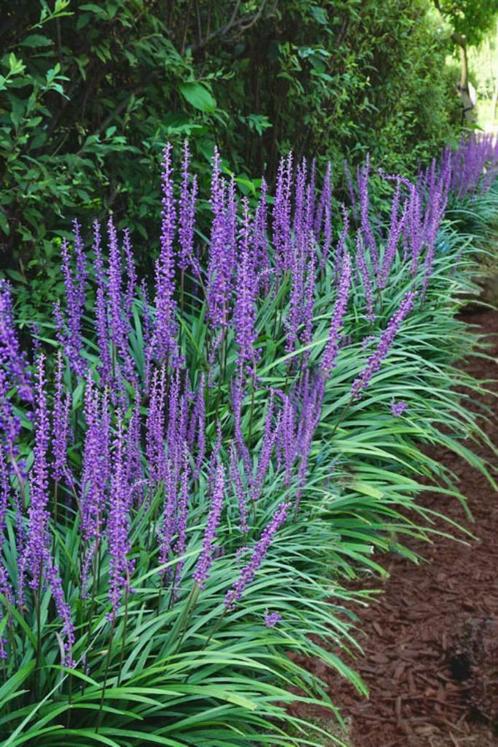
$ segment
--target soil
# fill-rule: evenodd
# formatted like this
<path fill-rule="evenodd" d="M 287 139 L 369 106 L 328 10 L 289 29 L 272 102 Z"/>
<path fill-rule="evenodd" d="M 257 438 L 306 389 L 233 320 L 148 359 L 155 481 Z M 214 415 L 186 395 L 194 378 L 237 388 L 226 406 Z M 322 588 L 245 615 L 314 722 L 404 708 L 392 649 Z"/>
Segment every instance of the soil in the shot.
<path fill-rule="evenodd" d="M 351 662 L 369 687 L 370 699 L 364 700 L 333 672 L 320 674 L 328 682 L 330 696 L 351 724 L 350 740 L 354 747 L 498 747 L 498 494 L 484 477 L 453 454 L 441 450 L 435 455 L 459 475 L 459 488 L 468 498 L 475 522 L 469 522 L 455 498 L 425 494 L 423 502 L 470 529 L 475 537 L 466 544 L 439 537 L 430 545 L 415 541 L 405 542 L 427 561 L 417 565 L 397 555 L 383 557 L 389 576 L 378 599 L 367 609 L 358 613 L 364 657 Z M 465 318 L 471 323 L 480 325 L 480 331 L 495 334 L 490 351 L 495 360 L 470 359 L 464 367 L 480 379 L 498 379 L 498 312 L 479 312 Z M 497 414 L 485 428 L 492 441 L 498 445 L 498 418 Z M 478 452 L 497 467 L 497 457 L 482 447 Z M 498 405 L 491 394 L 484 401 L 498 413 Z M 372 579 L 371 588 L 378 588 L 379 579 Z M 498 381 L 490 386 L 498 394 Z"/>

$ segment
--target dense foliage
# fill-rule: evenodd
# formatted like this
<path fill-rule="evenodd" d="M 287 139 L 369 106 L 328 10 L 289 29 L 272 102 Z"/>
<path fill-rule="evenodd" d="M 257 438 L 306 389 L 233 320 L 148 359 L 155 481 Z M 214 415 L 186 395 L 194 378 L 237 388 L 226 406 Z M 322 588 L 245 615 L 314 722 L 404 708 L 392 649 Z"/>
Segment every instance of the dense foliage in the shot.
<path fill-rule="evenodd" d="M 64 234 L 69 220 L 114 212 L 118 226 L 125 222 L 146 238 L 153 238 L 153 219 L 159 206 L 153 185 L 159 175 L 160 147 L 166 139 L 177 144 L 189 136 L 197 174 L 206 187 L 214 144 L 218 144 L 236 174 L 239 187 L 250 195 L 257 186 L 253 175 L 263 172 L 273 182 L 279 156 L 291 147 L 297 155 L 332 161 L 339 170 L 345 157 L 358 164 L 369 150 L 374 161 L 391 170 L 407 171 L 439 150 L 454 135 L 455 80 L 445 63 L 449 35 L 441 30 L 429 0 L 366 0 L 285 0 L 211 0 L 204 2 L 149 0 L 108 0 L 104 3 L 63 0 L 48 2 L 23 0 L 2 4 L 0 79 L 0 234 L 3 266 L 17 265 L 31 278 L 54 273 L 54 235 Z M 45 284 L 44 295 L 53 293 L 53 286 Z M 139 259 L 143 263 L 148 252 L 144 249 Z"/>
<path fill-rule="evenodd" d="M 8 284 L 0 285 L 0 505 L 1 701 L 0 731 L 5 747 L 104 744 L 114 747 L 152 743 L 180 747 L 237 747 L 250 744 L 318 745 L 328 731 L 293 716 L 287 705 L 298 700 L 334 709 L 319 678 L 309 674 L 289 653 L 318 657 L 344 674 L 362 691 L 363 685 L 336 652 L 354 646 L 351 613 L 345 614 L 344 600 L 363 596 L 343 589 L 342 580 L 379 568 L 373 549 L 405 552 L 403 534 L 430 535 L 431 513 L 417 506 L 416 497 L 422 487 L 460 496 L 450 471 L 435 462 L 423 444 L 442 444 L 487 473 L 485 465 L 470 451 L 473 440 L 485 437 L 464 400 L 481 386 L 454 366 L 459 357 L 470 350 L 475 339 L 455 317 L 460 293 L 472 291 L 473 245 L 443 217 L 449 201 L 476 213 L 475 195 L 484 192 L 497 207 L 495 141 L 473 139 L 420 173 L 416 181 L 386 174 L 380 177 L 389 200 L 372 209 L 368 160 L 356 171 L 348 208 L 333 199 L 329 170 L 319 188 L 313 167 L 288 155 L 281 163 L 271 203 L 264 182 L 254 206 L 222 175 L 218 153 L 213 156 L 208 234 L 202 242 L 195 237 L 200 193 L 186 144 L 176 188 L 171 145 L 163 152 L 160 248 L 152 284 L 142 282 L 136 271 L 130 231 L 118 231 L 111 215 L 104 226 L 95 222 L 90 243 L 77 222 L 72 240 L 60 246 L 65 302 L 35 334 L 33 362 L 20 349 Z"/>

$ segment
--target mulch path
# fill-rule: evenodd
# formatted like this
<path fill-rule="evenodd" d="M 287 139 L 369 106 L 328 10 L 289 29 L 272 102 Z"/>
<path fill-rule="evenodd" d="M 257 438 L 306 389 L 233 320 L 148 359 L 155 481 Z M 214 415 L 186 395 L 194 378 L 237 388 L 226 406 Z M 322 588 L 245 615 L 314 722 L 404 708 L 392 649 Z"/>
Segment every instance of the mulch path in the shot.
<path fill-rule="evenodd" d="M 328 683 L 331 697 L 351 723 L 351 738 L 353 747 L 498 747 L 498 494 L 484 477 L 451 453 L 438 451 L 437 456 L 459 476 L 459 488 L 468 498 L 475 523 L 469 523 L 456 499 L 426 494 L 422 499 L 424 503 L 468 527 L 477 538 L 465 544 L 444 538 L 436 538 L 433 544 L 407 540 L 407 544 L 427 561 L 416 565 L 398 555 L 383 557 L 384 564 L 390 574 L 378 599 L 367 609 L 358 613 L 364 656 L 351 662 L 369 687 L 370 699 L 363 700 L 333 672 L 321 674 Z M 464 366 L 478 378 L 498 378 L 498 340 L 497 336 L 490 351 L 496 360 L 487 362 L 474 358 Z M 498 312 L 479 312 L 467 317 L 467 321 L 480 326 L 482 331 L 498 334 Z M 485 427 L 493 442 L 498 444 L 498 418 Z M 483 447 L 479 452 L 498 467 L 496 458 Z M 485 401 L 498 413 L 498 404 L 490 395 Z M 371 588 L 379 588 L 379 579 L 372 579 Z"/>

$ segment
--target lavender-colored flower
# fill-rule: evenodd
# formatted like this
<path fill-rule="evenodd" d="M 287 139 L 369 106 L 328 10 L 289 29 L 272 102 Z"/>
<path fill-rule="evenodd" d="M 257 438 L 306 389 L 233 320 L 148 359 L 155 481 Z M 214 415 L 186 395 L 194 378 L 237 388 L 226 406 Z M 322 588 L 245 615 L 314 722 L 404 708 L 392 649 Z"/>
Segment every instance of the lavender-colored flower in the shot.
<path fill-rule="evenodd" d="M 58 351 L 55 384 L 55 393 L 53 415 L 53 447 L 52 445 L 54 459 L 52 469 L 53 478 L 58 482 L 62 481 L 67 469 L 67 452 L 69 433 L 69 417 L 71 405 L 71 394 L 68 392 L 64 392 L 63 379 L 63 368 L 64 366 L 61 351 Z"/>
<path fill-rule="evenodd" d="M 6 453 L 10 455 L 17 455 L 18 451 L 17 442 L 21 428 L 20 418 L 15 414 L 12 403 L 9 397 L 9 384 L 5 372 L 0 367 L 0 443 L 4 444 L 6 449 Z"/>
<path fill-rule="evenodd" d="M 295 507 L 297 512 L 300 505 L 302 494 L 302 490 L 305 483 L 309 460 L 314 434 L 320 420 L 321 413 L 325 388 L 324 380 L 321 376 L 311 377 L 308 370 L 303 378 L 302 389 L 302 402 L 297 437 L 297 448 L 300 458 L 298 472 L 298 484 L 296 494 Z"/>
<path fill-rule="evenodd" d="M 177 471 L 172 459 L 168 459 L 166 463 L 166 473 L 164 481 L 164 493 L 163 514 L 159 550 L 159 564 L 162 566 L 168 562 L 172 548 L 173 539 L 177 526 Z M 161 571 L 161 576 L 163 580 L 169 578 L 170 574 L 168 569 L 163 568 Z"/>
<path fill-rule="evenodd" d="M 176 305 L 174 297 L 174 280 L 175 270 L 173 245 L 176 229 L 176 209 L 173 191 L 173 183 L 171 157 L 172 147 L 169 143 L 164 149 L 162 169 L 162 200 L 161 245 L 160 254 L 156 263 L 155 272 L 156 285 L 155 290 L 155 304 L 156 310 L 155 329 L 153 341 L 153 352 L 159 361 L 164 361 L 172 354 L 176 352 L 176 324 L 175 317 Z"/>
<path fill-rule="evenodd" d="M 282 621 L 282 616 L 278 612 L 274 611 L 270 611 L 267 609 L 264 614 L 264 623 L 266 627 L 273 628 Z"/>
<path fill-rule="evenodd" d="M 403 321 L 409 313 L 413 307 L 416 295 L 415 292 L 409 291 L 403 299 L 398 309 L 389 321 L 388 325 L 380 337 L 379 343 L 375 351 L 369 358 L 365 367 L 353 382 L 351 392 L 352 399 L 358 399 L 363 391 L 369 384 L 373 376 L 379 369 L 384 359 L 389 352 L 395 337 L 399 330 Z"/>
<path fill-rule="evenodd" d="M 193 577 L 197 585 L 202 589 L 207 581 L 213 560 L 213 554 L 217 530 L 220 519 L 224 501 L 225 482 L 224 469 L 221 461 L 218 456 L 216 463 L 214 482 L 211 499 L 211 504 L 203 540 L 202 549 L 194 570 Z"/>
<path fill-rule="evenodd" d="M 243 386 L 243 381 L 240 372 L 234 380 L 232 387 L 232 404 L 234 416 L 234 427 L 235 441 L 239 455 L 242 459 L 247 476 L 251 474 L 252 462 L 249 451 L 242 432 L 242 404 L 244 395 Z"/>
<path fill-rule="evenodd" d="M 284 465 L 284 482 L 287 487 L 291 483 L 292 470 L 297 454 L 297 441 L 296 436 L 295 409 L 289 397 L 284 393 L 280 391 L 278 393 L 283 400 L 283 404 L 277 437 L 278 448 Z"/>
<path fill-rule="evenodd" d="M 347 307 L 351 282 L 351 260 L 349 254 L 346 252 L 343 257 L 336 299 L 330 327 L 328 340 L 323 354 L 322 363 L 322 369 L 328 377 L 335 365 L 337 354 L 339 349 L 340 333 Z"/>
<path fill-rule="evenodd" d="M 369 217 L 369 189 L 370 163 L 369 155 L 367 157 L 364 166 L 358 170 L 358 188 L 360 201 L 361 221 L 361 233 L 364 244 L 368 250 L 374 271 L 377 272 L 378 264 L 378 253 L 375 239 L 373 234 Z"/>
<path fill-rule="evenodd" d="M 213 214 L 209 244 L 208 259 L 207 315 L 212 326 L 225 328 L 227 321 L 231 279 L 233 264 L 232 256 L 233 248 L 227 241 L 233 221 L 228 226 L 226 185 L 221 175 L 220 168 L 220 157 L 217 149 L 215 148 L 213 159 L 213 166 L 211 188 L 211 209 Z M 232 192 L 231 207 L 233 213 L 233 194 Z"/>
<path fill-rule="evenodd" d="M 369 321 L 374 321 L 375 319 L 373 295 L 372 284 L 370 274 L 365 255 L 364 245 L 360 235 L 358 234 L 356 246 L 356 263 L 363 287 L 365 297 L 366 309 L 366 316 Z"/>
<path fill-rule="evenodd" d="M 61 244 L 62 269 L 63 271 L 66 299 L 67 319 L 68 333 L 64 336 L 64 346 L 70 362 L 75 372 L 79 375 L 83 375 L 85 370 L 85 365 L 81 356 L 82 343 L 81 338 L 81 325 L 83 308 L 82 301 L 84 298 L 84 292 L 81 288 L 77 276 L 75 280 L 71 267 L 71 261 L 68 242 L 64 239 Z M 61 326 L 62 316 L 62 312 L 59 312 L 58 326 L 61 327 L 59 331 L 61 336 L 63 333 L 63 326 Z"/>
<path fill-rule="evenodd" d="M 85 305 L 85 286 L 87 278 L 86 259 L 84 245 L 81 235 L 81 227 L 78 221 L 74 219 L 73 224 L 74 245 L 75 263 L 75 273 L 76 285 L 75 289 L 77 296 L 80 309 L 83 309 Z"/>
<path fill-rule="evenodd" d="M 101 246 L 101 231 L 99 222 L 95 221 L 93 225 L 94 238 L 93 241 L 93 249 L 95 256 L 95 277 L 97 282 L 95 316 L 95 325 L 99 350 L 99 372 L 104 385 L 110 385 L 112 377 L 112 366 L 110 348 L 110 344 L 109 325 L 107 315 L 107 287 L 106 289 L 107 276 L 104 267 Z"/>
<path fill-rule="evenodd" d="M 33 396 L 31 381 L 27 367 L 26 355 L 22 352 L 14 324 L 11 293 L 8 283 L 0 278 L 0 364 L 6 372 L 10 381 L 16 385 L 18 395 L 27 402 L 32 402 Z"/>
<path fill-rule="evenodd" d="M 314 307 L 315 297 L 316 275 L 316 258 L 313 246 L 309 244 L 308 249 L 307 267 L 304 286 L 303 307 L 303 322 L 302 343 L 307 346 L 312 342 L 313 334 Z M 309 357 L 310 351 L 306 350 L 304 357 L 306 361 Z M 312 236 L 311 231 L 308 235 L 311 242 Z"/>
<path fill-rule="evenodd" d="M 165 450 L 164 446 L 165 436 L 164 431 L 166 399 L 165 390 L 166 371 L 164 365 L 160 372 L 156 368 L 152 375 L 152 381 L 150 389 L 150 400 L 146 423 L 146 454 L 150 477 L 154 481 L 159 481 L 164 478 L 166 472 L 165 461 Z"/>
<path fill-rule="evenodd" d="M 243 533 L 247 533 L 249 531 L 248 520 L 248 515 L 246 490 L 243 485 L 239 467 L 236 448 L 232 442 L 230 445 L 230 464 L 229 473 L 230 479 L 238 504 L 240 525 L 240 529 Z"/>
<path fill-rule="evenodd" d="M 64 652 L 63 665 L 70 668 L 76 667 L 72 654 L 75 638 L 74 626 L 71 615 L 71 610 L 70 606 L 66 600 L 59 571 L 55 563 L 49 556 L 47 551 L 46 570 L 46 577 L 52 593 L 57 613 L 63 624 L 63 632 L 64 636 L 63 647 Z"/>
<path fill-rule="evenodd" d="M 390 224 L 388 236 L 381 265 L 378 273 L 377 282 L 378 288 L 384 289 L 386 287 L 393 262 L 396 255 L 398 244 L 406 217 L 406 208 L 402 212 L 401 216 L 398 215 L 399 211 L 401 186 L 398 179 L 392 203 Z"/>
<path fill-rule="evenodd" d="M 336 279 L 341 276 L 343 258 L 346 251 L 347 241 L 349 233 L 349 214 L 345 206 L 341 204 L 341 209 L 343 220 L 343 225 L 337 244 L 335 253 L 334 266 Z"/>
<path fill-rule="evenodd" d="M 277 176 L 275 199 L 273 207 L 272 224 L 272 231 L 273 243 L 276 253 L 277 270 L 280 272 L 290 269 L 291 249 L 291 194 L 293 183 L 293 156 L 290 152 L 286 159 L 282 158 L 279 165 Z"/>
<path fill-rule="evenodd" d="M 272 390 L 268 404 L 265 421 L 265 426 L 261 444 L 256 473 L 252 482 L 251 489 L 251 496 L 252 500 L 258 500 L 261 494 L 263 486 L 268 470 L 273 450 L 279 430 L 279 420 L 276 425 L 273 423 L 274 403 L 274 395 Z"/>
<path fill-rule="evenodd" d="M 179 228 L 178 233 L 179 241 L 178 264 L 181 271 L 184 273 L 192 262 L 193 256 L 193 242 L 195 226 L 195 214 L 197 191 L 197 176 L 191 177 L 189 172 L 190 158 L 190 151 L 187 139 L 184 144 L 184 156 L 183 160 L 181 192 L 179 203 Z"/>
<path fill-rule="evenodd" d="M 80 509 L 81 517 L 81 528 L 85 550 L 81 573 L 82 581 L 82 596 L 85 597 L 87 592 L 87 580 L 92 560 L 101 541 L 110 475 L 110 419 L 107 392 L 100 398 L 90 377 L 88 377 L 85 393 L 85 404 L 84 408 L 86 425 L 81 483 Z"/>
<path fill-rule="evenodd" d="M 240 236 L 237 281 L 237 291 L 234 314 L 235 337 L 239 350 L 238 358 L 241 366 L 246 362 L 253 362 L 255 358 L 254 342 L 256 338 L 255 321 L 255 301 L 257 289 L 254 262 L 254 257 L 251 251 L 251 230 L 248 201 L 244 198 L 243 205 L 243 221 Z"/>
<path fill-rule="evenodd" d="M 111 216 L 108 221 L 109 269 L 109 284 L 108 289 L 110 324 L 110 337 L 120 355 L 123 362 L 125 376 L 131 381 L 135 381 L 136 377 L 134 363 L 128 347 L 128 323 L 125 313 L 125 300 L 123 296 L 122 281 L 121 254 L 119 246 L 117 233 Z"/>
<path fill-rule="evenodd" d="M 121 417 L 119 417 L 114 445 L 114 449 L 107 529 L 109 554 L 109 597 L 111 604 L 110 620 L 113 620 L 118 612 L 123 591 L 130 590 L 130 581 L 131 566 L 128 556 L 130 546 L 128 533 L 129 529 L 130 487 L 127 480 L 127 473 L 125 457 L 126 451 L 125 435 Z"/>
<path fill-rule="evenodd" d="M 198 387 L 195 404 L 193 412 L 192 419 L 195 424 L 196 441 L 197 451 L 195 465 L 194 478 L 198 479 L 205 455 L 206 450 L 205 431 L 206 424 L 205 401 L 205 375 L 201 374 Z"/>
<path fill-rule="evenodd" d="M 323 233 L 323 239 L 320 265 L 323 269 L 327 261 L 332 241 L 332 195 L 331 172 L 331 163 L 328 161 L 324 179 L 322 192 L 319 204 L 318 213 L 315 222 L 315 234 L 317 241 L 321 229 Z M 323 229 L 322 226 L 322 219 L 323 221 Z"/>
<path fill-rule="evenodd" d="M 399 402 L 392 402 L 390 407 L 391 413 L 395 416 L 399 417 L 400 416 L 408 409 L 408 405 L 406 402 L 402 401 L 397 401 Z"/>
<path fill-rule="evenodd" d="M 175 595 L 181 582 L 184 563 L 182 556 L 185 554 L 187 545 L 187 527 L 189 511 L 189 474 L 190 476 L 188 457 L 188 451 L 186 446 L 184 446 L 183 463 L 180 481 L 180 490 L 177 509 L 177 538 L 174 547 L 174 551 L 178 559 L 175 570 Z"/>
<path fill-rule="evenodd" d="M 249 561 L 243 568 L 240 573 L 238 578 L 226 594 L 224 602 L 226 610 L 232 610 L 240 600 L 246 588 L 252 581 L 257 571 L 261 565 L 267 553 L 275 535 L 286 519 L 288 511 L 290 507 L 290 503 L 282 502 L 277 508 L 271 520 L 264 529 L 260 538 L 255 546 Z"/>
<path fill-rule="evenodd" d="M 28 531 L 27 542 L 20 566 L 20 595 L 22 601 L 25 574 L 28 570 L 30 577 L 30 586 L 36 590 L 40 584 L 48 550 L 48 524 L 49 520 L 48 505 L 48 492 L 49 472 L 47 455 L 50 438 L 50 431 L 45 382 L 45 356 L 40 355 L 37 365 L 37 374 L 35 408 L 35 432 L 34 459 L 30 477 L 30 503 L 28 513 Z"/>

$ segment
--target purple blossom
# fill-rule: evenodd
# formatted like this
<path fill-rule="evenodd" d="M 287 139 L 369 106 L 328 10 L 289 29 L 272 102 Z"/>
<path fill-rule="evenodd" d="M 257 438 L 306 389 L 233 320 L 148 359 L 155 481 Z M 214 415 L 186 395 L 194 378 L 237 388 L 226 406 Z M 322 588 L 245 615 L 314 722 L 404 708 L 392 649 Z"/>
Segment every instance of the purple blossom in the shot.
<path fill-rule="evenodd" d="M 255 546 L 250 559 L 246 565 L 242 568 L 238 578 L 226 594 L 224 602 L 226 610 L 232 610 L 240 600 L 247 586 L 252 582 L 257 571 L 261 565 L 278 530 L 285 521 L 288 511 L 290 507 L 290 503 L 282 502 L 277 508 L 271 520 L 264 529 L 260 538 Z"/>
<path fill-rule="evenodd" d="M 213 560 L 213 554 L 217 530 L 220 519 L 224 501 L 225 480 L 223 464 L 218 456 L 216 463 L 213 489 L 211 499 L 211 504 L 203 539 L 202 549 L 194 570 L 193 577 L 197 585 L 202 589 L 207 581 Z"/>
<path fill-rule="evenodd" d="M 81 336 L 81 327 L 83 307 L 84 291 L 78 282 L 83 282 L 83 278 L 74 277 L 72 269 L 68 242 L 64 239 L 61 244 L 62 269 L 63 271 L 66 299 L 68 334 L 64 332 L 63 318 L 60 309 L 56 314 L 57 326 L 71 365 L 78 375 L 84 375 L 85 365 L 81 356 L 82 343 Z"/>
<path fill-rule="evenodd" d="M 235 441 L 238 453 L 243 462 L 245 471 L 247 475 L 251 474 L 252 463 L 249 451 L 242 432 L 242 405 L 244 396 L 243 385 L 243 380 L 240 372 L 235 378 L 232 387 L 232 404 L 234 416 L 234 427 Z"/>
<path fill-rule="evenodd" d="M 237 281 L 237 290 L 234 314 L 235 337 L 239 350 L 238 358 L 241 365 L 245 362 L 253 362 L 255 358 L 254 343 L 256 339 L 255 318 L 255 304 L 257 289 L 254 259 L 251 249 L 251 230 L 248 201 L 243 199 L 243 222 L 240 234 Z"/>
<path fill-rule="evenodd" d="M 133 360 L 129 352 L 128 341 L 129 324 L 125 314 L 125 300 L 122 287 L 122 260 L 118 242 L 118 236 L 111 216 L 108 221 L 109 267 L 109 282 L 108 291 L 110 322 L 110 337 L 122 359 L 124 367 L 124 374 L 129 380 L 134 381 L 136 377 Z"/>
<path fill-rule="evenodd" d="M 302 400 L 299 424 L 297 435 L 297 448 L 300 458 L 298 472 L 298 484 L 295 504 L 296 512 L 299 508 L 302 494 L 302 490 L 305 483 L 313 439 L 314 434 L 320 420 L 322 406 L 325 388 L 324 380 L 321 376 L 311 377 L 308 370 L 303 377 L 302 388 Z"/>
<path fill-rule="evenodd" d="M 330 327 L 328 340 L 323 354 L 322 363 L 322 371 L 328 376 L 334 367 L 339 348 L 340 336 L 340 331 L 342 327 L 347 307 L 351 282 L 351 262 L 349 254 L 345 252 L 341 265 L 341 271 L 335 304 Z"/>
<path fill-rule="evenodd" d="M 273 628 L 282 621 L 282 616 L 278 612 L 274 611 L 270 611 L 267 609 L 264 614 L 264 623 L 266 627 Z"/>
<path fill-rule="evenodd" d="M 374 321 L 375 319 L 372 283 L 365 255 L 364 245 L 360 235 L 358 234 L 356 246 L 356 263 L 363 287 L 365 297 L 366 309 L 366 318 L 370 321 Z"/>
<path fill-rule="evenodd" d="M 160 540 L 159 553 L 159 564 L 162 566 L 168 562 L 172 548 L 173 537 L 176 531 L 177 525 L 177 477 L 176 466 L 173 462 L 173 460 L 169 458 L 166 463 L 166 473 L 164 481 L 164 492 L 163 515 Z M 160 575 L 164 579 L 169 578 L 170 574 L 169 569 L 163 568 Z"/>
<path fill-rule="evenodd" d="M 322 192 L 315 224 L 315 233 L 317 240 L 321 229 L 323 232 L 323 239 L 320 265 L 323 269 L 327 261 L 330 248 L 332 241 L 332 196 L 331 173 L 331 163 L 328 161 L 324 179 Z M 322 227 L 322 219 L 323 221 L 323 230 Z"/>
<path fill-rule="evenodd" d="M 406 215 L 405 210 L 399 217 L 400 193 L 401 189 L 399 180 L 398 179 L 391 207 L 391 216 L 388 236 L 380 269 L 378 273 L 377 282 L 378 288 L 384 289 L 387 285 L 392 265 L 393 264 Z"/>
<path fill-rule="evenodd" d="M 265 420 L 265 426 L 259 454 L 258 462 L 255 476 L 252 482 L 251 491 L 251 496 L 252 500 L 258 500 L 261 494 L 263 486 L 268 470 L 273 450 L 279 430 L 279 420 L 276 425 L 273 423 L 274 403 L 274 394 L 271 390 Z"/>
<path fill-rule="evenodd" d="M 232 442 L 230 445 L 230 464 L 229 473 L 230 479 L 238 504 L 240 524 L 240 530 L 244 533 L 249 532 L 248 519 L 247 499 L 246 495 L 247 491 L 242 482 L 241 474 L 240 473 L 236 448 Z"/>
<path fill-rule="evenodd" d="M 127 473 L 125 457 L 125 435 L 121 417 L 119 417 L 114 445 L 111 486 L 109 498 L 109 510 L 107 528 L 109 555 L 109 597 L 111 604 L 110 620 L 114 619 L 119 609 L 122 593 L 130 589 L 130 582 L 131 564 L 127 556 L 130 550 L 130 546 L 128 533 L 129 529 L 130 487 L 127 480 Z"/>
<path fill-rule="evenodd" d="M 349 233 L 349 214 L 344 205 L 342 205 L 341 210 L 343 218 L 343 225 L 337 244 L 334 263 L 335 275 L 336 278 L 340 277 L 341 273 L 343 258 L 346 251 L 347 240 Z"/>
<path fill-rule="evenodd" d="M 0 364 L 6 372 L 11 383 L 15 383 L 18 395 L 27 402 L 32 402 L 33 396 L 31 381 L 27 367 L 26 355 L 21 350 L 20 345 L 14 323 L 12 306 L 11 291 L 8 283 L 0 278 Z"/>
<path fill-rule="evenodd" d="M 183 162 L 181 192 L 179 204 L 179 228 L 178 232 L 179 238 L 178 266 L 183 273 L 187 270 L 193 259 L 193 244 L 195 225 L 195 215 L 197 191 L 197 176 L 191 177 L 189 172 L 190 158 L 190 151 L 187 139 L 184 144 L 184 155 Z"/>
<path fill-rule="evenodd" d="M 353 382 L 351 390 L 351 395 L 353 400 L 359 398 L 362 392 L 369 384 L 373 376 L 380 368 L 382 362 L 389 352 L 395 337 L 399 330 L 403 321 L 413 307 L 416 295 L 415 292 L 409 291 L 404 297 L 398 309 L 389 321 L 388 325 L 381 336 L 377 348 L 369 358 L 365 367 Z"/>
<path fill-rule="evenodd" d="M 182 471 L 180 481 L 180 490 L 177 509 L 177 539 L 174 547 L 174 551 L 178 559 L 175 570 L 175 590 L 177 590 L 180 584 L 184 565 L 184 561 L 182 557 L 186 553 L 187 539 L 187 525 L 189 510 L 189 474 L 188 451 L 185 445 L 184 450 Z"/>
<path fill-rule="evenodd" d="M 61 351 L 58 351 L 55 384 L 55 393 L 53 415 L 53 454 L 54 458 L 52 470 L 54 481 L 61 482 L 66 473 L 67 469 L 67 451 L 69 435 L 69 417 L 71 405 L 71 394 L 64 391 L 63 380 L 63 376 L 64 366 Z"/>
<path fill-rule="evenodd" d="M 70 668 L 76 667 L 72 654 L 72 650 L 75 640 L 74 626 L 72 620 L 70 606 L 66 600 L 59 571 L 56 565 L 47 553 L 46 572 L 46 577 L 52 593 L 57 613 L 63 624 L 63 632 L 64 636 L 63 647 L 64 654 L 63 661 L 63 665 Z"/>
<path fill-rule="evenodd" d="M 293 182 L 293 156 L 290 152 L 286 159 L 282 158 L 279 165 L 277 176 L 275 199 L 273 207 L 272 222 L 272 231 L 273 243 L 276 253 L 277 270 L 280 272 L 290 269 L 291 249 L 291 194 Z"/>
<path fill-rule="evenodd" d="M 94 238 L 93 241 L 93 248 L 95 256 L 95 277 L 97 282 L 95 316 L 95 326 L 97 334 L 97 340 L 99 348 L 99 372 L 103 382 L 105 385 L 110 384 L 112 376 L 112 366 L 110 350 L 110 344 L 109 327 L 107 315 L 107 303 L 106 298 L 107 294 L 106 285 L 107 278 L 102 257 L 101 242 L 101 231 L 99 222 L 95 221 L 93 225 Z"/>
<path fill-rule="evenodd" d="M 156 482 L 164 478 L 166 472 L 165 463 L 165 450 L 164 446 L 165 436 L 166 378 L 166 371 L 164 365 L 159 372 L 156 368 L 152 375 L 152 380 L 150 390 L 150 399 L 146 422 L 146 453 L 149 472 L 151 479 Z"/>
<path fill-rule="evenodd" d="M 392 402 L 390 408 L 392 415 L 398 417 L 402 415 L 408 408 L 408 404 L 404 401 L 399 401 L 397 402 Z"/>
<path fill-rule="evenodd" d="M 213 327 L 225 327 L 227 322 L 228 305 L 233 261 L 232 255 L 233 249 L 231 242 L 227 242 L 233 222 L 229 220 L 227 212 L 227 190 L 220 171 L 220 157 L 217 149 L 215 148 L 213 159 L 213 166 L 211 188 L 211 209 L 213 214 L 209 245 L 207 274 L 208 274 L 207 302 L 208 310 L 208 319 Z M 234 207 L 233 191 L 230 202 L 232 215 Z"/>
<path fill-rule="evenodd" d="M 176 210 L 173 189 L 173 183 L 171 157 L 172 147 L 169 143 L 165 148 L 163 153 L 162 174 L 162 200 L 161 243 L 160 253 L 155 268 L 155 277 L 156 281 L 155 296 L 156 317 L 153 344 L 153 352 L 159 361 L 165 361 L 172 353 L 176 352 L 176 322 L 175 318 L 176 308 L 174 297 L 174 280 L 175 270 L 173 245 L 176 229 Z"/>
<path fill-rule="evenodd" d="M 205 376 L 203 372 L 200 378 L 197 393 L 193 414 L 193 420 L 195 424 L 196 440 L 197 452 L 195 466 L 194 478 L 198 479 L 205 455 L 206 450 L 205 431 L 206 424 L 205 401 Z"/>
<path fill-rule="evenodd" d="M 110 471 L 110 458 L 109 454 L 110 428 L 107 396 L 100 397 L 89 375 L 85 391 L 84 410 L 86 425 L 85 439 L 83 450 L 83 464 L 81 482 L 80 511 L 81 515 L 81 530 L 85 548 L 84 558 L 82 568 L 82 581 L 83 597 L 86 593 L 86 586 L 90 565 L 96 550 L 101 540 Z"/>
<path fill-rule="evenodd" d="M 49 520 L 48 505 L 48 493 L 49 473 L 47 456 L 50 437 L 50 429 L 45 386 L 45 356 L 40 355 L 37 364 L 37 375 L 35 401 L 34 459 L 30 477 L 30 503 L 28 513 L 28 531 L 27 542 L 21 562 L 20 573 L 20 594 L 23 599 L 24 576 L 27 570 L 30 576 L 30 587 L 36 589 L 40 584 L 48 549 L 48 524 Z"/>
<path fill-rule="evenodd" d="M 369 191 L 370 159 L 368 155 L 363 167 L 358 170 L 358 187 L 360 202 L 361 224 L 361 234 L 365 246 L 368 250 L 374 271 L 377 272 L 378 264 L 378 255 L 376 243 L 372 230 L 369 215 Z"/>

